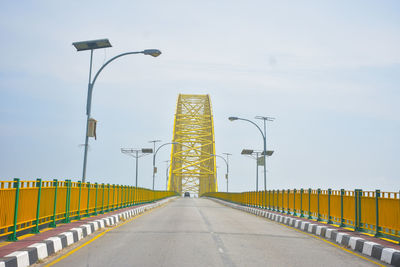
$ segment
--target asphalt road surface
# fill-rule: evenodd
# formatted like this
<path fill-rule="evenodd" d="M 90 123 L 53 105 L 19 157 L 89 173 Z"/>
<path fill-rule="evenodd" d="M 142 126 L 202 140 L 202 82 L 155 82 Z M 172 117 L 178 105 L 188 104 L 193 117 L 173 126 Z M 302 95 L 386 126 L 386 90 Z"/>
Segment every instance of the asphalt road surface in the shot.
<path fill-rule="evenodd" d="M 54 266 L 78 267 L 83 266 L 152 266 L 325 266 L 375 266 L 377 265 L 318 239 L 266 219 L 227 207 L 207 199 L 180 198 L 162 207 L 152 211 L 107 233 L 58 262 Z"/>

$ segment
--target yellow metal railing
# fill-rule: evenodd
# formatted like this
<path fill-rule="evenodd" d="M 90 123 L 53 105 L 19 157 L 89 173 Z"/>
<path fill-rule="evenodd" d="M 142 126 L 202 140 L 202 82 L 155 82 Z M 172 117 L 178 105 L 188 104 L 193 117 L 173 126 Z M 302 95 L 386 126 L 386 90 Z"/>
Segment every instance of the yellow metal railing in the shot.
<path fill-rule="evenodd" d="M 8 235 L 8 239 L 13 241 L 17 240 L 17 233 L 26 230 L 30 230 L 34 233 L 38 233 L 39 229 L 47 226 L 54 227 L 60 222 L 67 223 L 78 218 L 92 216 L 135 205 L 151 202 L 176 195 L 176 192 L 164 191 L 154 191 L 143 188 L 138 188 L 131 186 L 91 183 L 72 182 L 71 180 L 61 181 L 56 180 L 50 181 L 42 181 L 40 178 L 35 181 L 20 181 L 18 178 L 13 181 L 0 181 L 0 237 Z"/>
<path fill-rule="evenodd" d="M 291 189 L 289 190 L 273 190 L 253 192 L 230 193 L 216 192 L 203 194 L 203 196 L 216 198 L 247 206 L 257 207 L 314 220 L 349 228 L 358 231 L 373 234 L 377 237 L 382 237 L 400 242 L 400 192 L 363 191 L 359 189 L 353 191 L 343 190 L 299 189 L 301 190 Z"/>

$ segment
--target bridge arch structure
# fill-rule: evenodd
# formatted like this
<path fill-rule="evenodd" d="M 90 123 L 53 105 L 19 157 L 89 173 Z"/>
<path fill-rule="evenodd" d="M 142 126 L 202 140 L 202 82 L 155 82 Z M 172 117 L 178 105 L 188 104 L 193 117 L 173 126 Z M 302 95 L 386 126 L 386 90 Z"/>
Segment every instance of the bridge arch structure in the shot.
<path fill-rule="evenodd" d="M 179 94 L 176 109 L 173 132 L 173 143 L 171 153 L 171 165 L 169 175 L 168 190 L 180 193 L 185 192 L 190 192 L 196 194 L 201 195 L 207 192 L 217 192 L 216 162 L 215 157 L 215 144 L 213 119 L 210 96 L 208 95 L 199 95 Z"/>

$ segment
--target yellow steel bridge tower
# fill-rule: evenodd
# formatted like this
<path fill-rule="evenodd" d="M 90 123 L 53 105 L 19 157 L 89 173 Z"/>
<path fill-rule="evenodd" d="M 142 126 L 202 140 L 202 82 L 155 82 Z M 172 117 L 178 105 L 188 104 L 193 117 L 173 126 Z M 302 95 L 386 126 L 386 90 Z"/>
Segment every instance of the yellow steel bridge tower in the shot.
<path fill-rule="evenodd" d="M 171 153 L 171 165 L 169 175 L 168 190 L 180 193 L 185 192 L 189 192 L 201 195 L 207 192 L 217 192 L 216 164 L 215 159 L 215 149 L 214 128 L 211 104 L 209 95 L 195 95 L 179 94 L 177 102 L 173 133 L 173 143 Z"/>

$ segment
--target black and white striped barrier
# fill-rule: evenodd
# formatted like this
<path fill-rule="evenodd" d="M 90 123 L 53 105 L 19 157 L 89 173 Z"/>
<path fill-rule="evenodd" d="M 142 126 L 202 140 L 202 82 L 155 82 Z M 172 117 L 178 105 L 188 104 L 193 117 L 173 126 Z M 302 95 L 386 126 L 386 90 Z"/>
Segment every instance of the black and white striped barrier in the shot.
<path fill-rule="evenodd" d="M 340 232 L 337 229 L 322 225 L 314 224 L 310 222 L 295 218 L 251 207 L 244 206 L 225 201 L 218 199 L 210 198 L 227 206 L 267 218 L 274 221 L 281 223 L 324 238 L 339 244 L 345 247 L 351 248 L 353 250 L 395 266 L 400 266 L 400 251 L 392 248 L 387 248 L 377 243 L 368 241 L 362 238 L 352 236 L 346 233 Z"/>
<path fill-rule="evenodd" d="M 173 199 L 174 198 L 168 198 L 160 201 L 138 207 L 107 217 L 88 222 L 70 230 L 37 243 L 31 245 L 21 250 L 11 253 L 0 259 L 0 267 L 22 267 L 29 266 L 35 263 L 39 260 L 42 260 L 53 254 L 91 234 L 97 230 L 103 228 L 115 225 L 123 219 L 127 219 L 138 215 L 146 211 L 159 206 Z"/>

